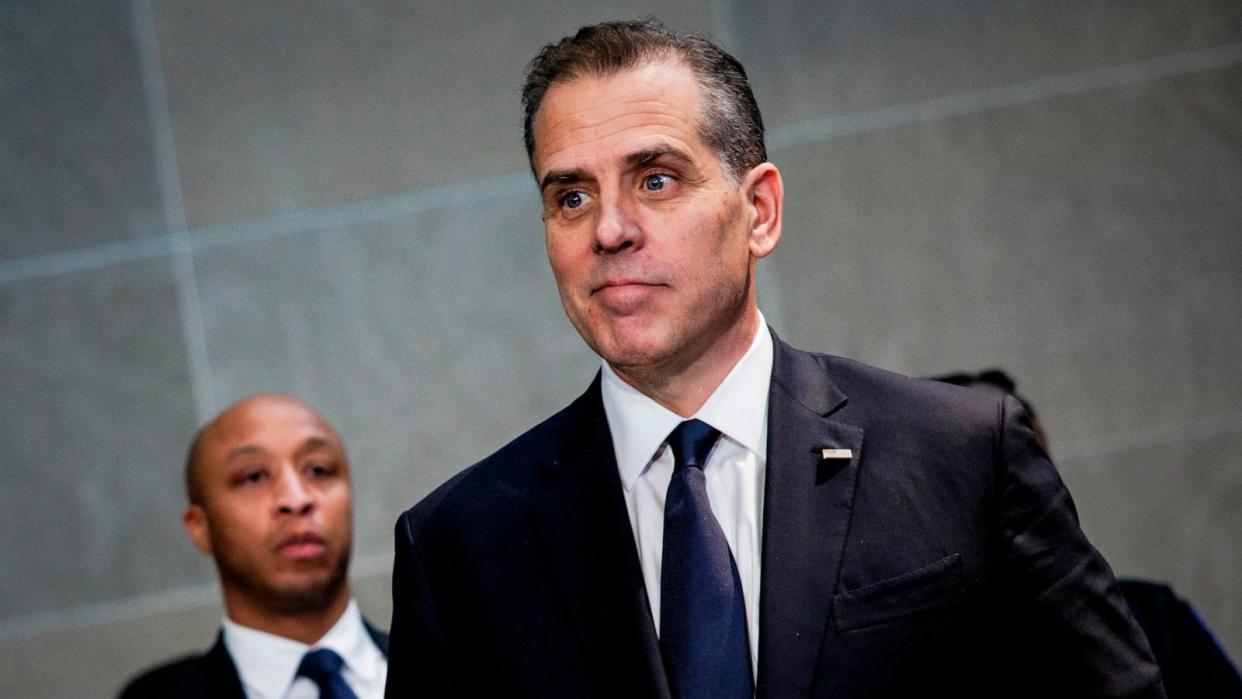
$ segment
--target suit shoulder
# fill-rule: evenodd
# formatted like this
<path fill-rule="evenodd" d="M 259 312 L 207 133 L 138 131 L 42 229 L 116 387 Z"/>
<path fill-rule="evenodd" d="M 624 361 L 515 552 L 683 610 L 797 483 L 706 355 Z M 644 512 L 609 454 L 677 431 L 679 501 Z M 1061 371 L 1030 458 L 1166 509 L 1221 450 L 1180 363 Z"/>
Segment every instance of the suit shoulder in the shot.
<path fill-rule="evenodd" d="M 583 397 L 514 439 L 489 456 L 465 469 L 435 489 L 402 515 L 401 522 L 415 530 L 452 512 L 454 517 L 468 517 L 484 513 L 492 520 L 508 505 L 523 501 L 534 486 L 538 465 L 556 458 L 557 449 L 575 410 L 579 409 Z"/>
<path fill-rule="evenodd" d="M 120 693 L 120 699 L 150 699 L 170 697 L 200 696 L 205 683 L 205 654 L 194 654 L 163 663 L 144 672 L 130 681 Z"/>
<path fill-rule="evenodd" d="M 973 389 L 928 379 L 914 378 L 843 357 L 820 354 L 816 356 L 822 363 L 830 378 L 850 399 L 846 409 L 854 413 L 863 412 L 876 417 L 893 416 L 908 424 L 911 420 L 943 424 L 950 428 L 982 427 L 990 429 L 998 426 L 1003 414 L 1005 394 L 999 390 Z"/>

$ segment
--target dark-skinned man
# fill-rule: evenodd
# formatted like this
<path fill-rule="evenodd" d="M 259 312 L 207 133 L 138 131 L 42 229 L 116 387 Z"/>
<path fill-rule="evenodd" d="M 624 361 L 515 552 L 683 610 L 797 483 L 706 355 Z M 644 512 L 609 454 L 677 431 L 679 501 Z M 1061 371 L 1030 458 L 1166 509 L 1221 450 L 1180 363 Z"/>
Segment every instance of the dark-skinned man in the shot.
<path fill-rule="evenodd" d="M 219 576 L 226 615 L 217 641 L 208 652 L 160 666 L 135 679 L 122 693 L 123 699 L 201 697 L 235 699 L 364 699 L 382 696 L 387 669 L 387 637 L 364 621 L 352 596 L 347 576 L 352 540 L 352 512 L 349 459 L 338 433 L 319 414 L 295 398 L 260 394 L 229 407 L 198 431 L 186 461 L 186 484 L 189 503 L 181 522 L 196 547 L 213 557 Z"/>

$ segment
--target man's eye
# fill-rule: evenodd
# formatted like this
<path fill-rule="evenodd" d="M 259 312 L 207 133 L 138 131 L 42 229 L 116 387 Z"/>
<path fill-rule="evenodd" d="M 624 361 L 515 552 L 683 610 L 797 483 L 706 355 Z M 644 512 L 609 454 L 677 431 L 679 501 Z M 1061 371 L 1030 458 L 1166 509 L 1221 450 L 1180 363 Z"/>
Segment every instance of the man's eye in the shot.
<path fill-rule="evenodd" d="M 307 466 L 307 472 L 311 475 L 317 477 L 323 477 L 331 475 L 332 471 L 331 467 L 325 464 L 319 463 L 312 463 Z"/>
<path fill-rule="evenodd" d="M 643 187 L 648 191 L 659 191 L 665 188 L 665 186 L 671 182 L 671 177 L 666 174 L 653 174 L 645 177 L 643 181 Z"/>
<path fill-rule="evenodd" d="M 588 199 L 586 193 L 579 190 L 573 190 L 562 195 L 561 200 L 562 206 L 568 209 L 577 209 L 584 205 Z"/>
<path fill-rule="evenodd" d="M 261 470 L 245 472 L 242 477 L 242 482 L 246 484 L 256 484 L 262 482 L 266 477 L 266 472 Z"/>

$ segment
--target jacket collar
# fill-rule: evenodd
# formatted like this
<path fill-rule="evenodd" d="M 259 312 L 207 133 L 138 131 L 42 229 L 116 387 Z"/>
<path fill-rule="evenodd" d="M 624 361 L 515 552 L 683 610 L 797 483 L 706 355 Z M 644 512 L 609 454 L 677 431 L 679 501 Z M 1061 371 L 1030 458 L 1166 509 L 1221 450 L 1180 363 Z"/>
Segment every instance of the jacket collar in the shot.
<path fill-rule="evenodd" d="M 774 352 L 768 411 L 768 439 L 763 532 L 758 696 L 804 696 L 810 692 L 819 652 L 828 628 L 831 597 L 836 587 L 854 496 L 863 442 L 863 429 L 832 417 L 849 399 L 830 379 L 827 358 L 793 349 L 772 332 Z M 579 633 L 577 639 L 604 682 L 622 671 L 631 675 L 623 684 L 634 685 L 632 673 L 641 673 L 642 696 L 670 697 L 631 527 L 626 514 L 611 436 L 604 411 L 598 374 L 589 389 L 565 411 L 565 421 L 555 435 L 558 442 L 542 463 L 538 491 L 533 494 L 530 510 Z M 848 450 L 849 458 L 823 458 L 824 449 Z"/>
<path fill-rule="evenodd" d="M 828 627 L 831 597 L 836 587 L 853 502 L 863 444 L 863 429 L 830 417 L 847 402 L 847 396 L 830 380 L 827 357 L 795 350 L 773 334 L 775 353 L 769 401 L 768 460 L 766 471 L 760 604 L 759 696 L 805 696 L 811 692 L 816 662 Z M 827 459 L 823 450 L 837 450 Z"/>
<path fill-rule="evenodd" d="M 530 513 L 546 547 L 556 580 L 576 626 L 580 643 L 602 686 L 638 687 L 642 696 L 670 697 L 633 535 L 625 508 L 612 441 L 601 398 L 599 374 L 590 387 L 566 412 L 564 424 L 554 437 L 559 442 L 542 464 L 537 492 L 532 495 Z"/>

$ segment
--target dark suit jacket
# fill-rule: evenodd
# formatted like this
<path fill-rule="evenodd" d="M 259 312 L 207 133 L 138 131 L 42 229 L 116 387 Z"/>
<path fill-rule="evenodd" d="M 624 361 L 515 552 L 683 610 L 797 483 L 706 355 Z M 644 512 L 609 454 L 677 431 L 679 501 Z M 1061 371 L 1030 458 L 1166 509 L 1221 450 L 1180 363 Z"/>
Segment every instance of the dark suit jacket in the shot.
<path fill-rule="evenodd" d="M 221 632 L 211 648 L 204 654 L 185 657 L 159 666 L 144 673 L 130 682 L 120 695 L 121 699 L 246 699 L 236 666 L 225 645 Z M 388 654 L 388 635 L 364 622 L 370 636 L 382 653 Z"/>
<path fill-rule="evenodd" d="M 769 697 L 1038 696 L 1163 696 L 1158 670 L 1107 565 L 1082 534 L 1068 493 L 1013 398 L 898 376 L 848 360 L 798 351 L 775 338 L 762 535 L 758 696 Z M 669 697 L 660 651 L 622 492 L 597 378 L 588 391 L 570 406 L 448 482 L 401 516 L 397 524 L 389 696 Z M 824 448 L 853 450 L 851 460 L 823 460 Z"/>

